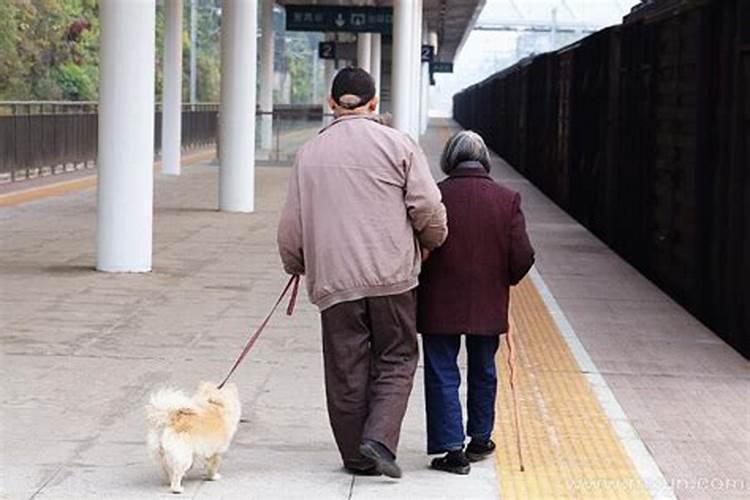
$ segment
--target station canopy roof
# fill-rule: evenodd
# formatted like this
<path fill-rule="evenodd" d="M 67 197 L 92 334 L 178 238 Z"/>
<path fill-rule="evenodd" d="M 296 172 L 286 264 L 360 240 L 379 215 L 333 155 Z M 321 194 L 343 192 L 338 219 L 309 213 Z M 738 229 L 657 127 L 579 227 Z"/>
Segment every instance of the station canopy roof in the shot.
<path fill-rule="evenodd" d="M 423 14 L 428 26 L 428 30 L 437 32 L 439 39 L 437 60 L 449 62 L 453 61 L 472 29 L 480 12 L 484 6 L 486 0 L 423 0 Z M 371 6 L 384 7 L 393 5 L 393 0 L 373 0 L 369 1 L 343 0 L 276 0 L 281 5 L 316 5 L 347 6 Z"/>

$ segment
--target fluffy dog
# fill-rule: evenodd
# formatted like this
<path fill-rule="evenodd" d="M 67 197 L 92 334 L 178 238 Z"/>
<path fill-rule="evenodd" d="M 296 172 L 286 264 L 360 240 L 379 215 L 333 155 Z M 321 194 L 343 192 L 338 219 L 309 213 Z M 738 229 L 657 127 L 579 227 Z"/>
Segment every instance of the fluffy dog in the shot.
<path fill-rule="evenodd" d="M 161 468 L 170 484 L 172 493 L 181 493 L 183 489 L 181 484 L 183 476 L 193 465 L 194 457 L 202 458 L 206 465 L 206 479 L 215 480 L 220 478 L 218 471 L 221 454 L 227 450 L 239 423 L 241 412 L 238 390 L 234 384 L 227 384 L 220 390 L 212 383 L 202 382 L 192 398 L 185 395 L 182 391 L 166 388 L 152 394 L 146 408 L 148 428 L 147 443 L 150 453 Z"/>

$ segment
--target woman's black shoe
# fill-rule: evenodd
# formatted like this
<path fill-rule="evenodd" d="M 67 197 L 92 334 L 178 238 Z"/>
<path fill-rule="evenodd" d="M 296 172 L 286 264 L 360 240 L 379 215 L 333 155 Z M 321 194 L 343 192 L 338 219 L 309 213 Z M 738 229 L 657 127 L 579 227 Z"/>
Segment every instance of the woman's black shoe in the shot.
<path fill-rule="evenodd" d="M 373 461 L 377 471 L 391 478 L 402 478 L 402 471 L 395 461 L 395 457 L 385 446 L 378 442 L 373 440 L 366 439 L 361 442 L 359 452 L 365 457 Z"/>
<path fill-rule="evenodd" d="M 469 461 L 474 462 L 480 461 L 493 453 L 496 447 L 495 443 L 490 439 L 486 441 L 473 438 L 467 447 L 465 454 Z"/>
<path fill-rule="evenodd" d="M 448 452 L 445 456 L 433 459 L 431 463 L 431 468 L 442 471 L 463 475 L 469 474 L 471 466 L 469 461 L 462 450 Z"/>

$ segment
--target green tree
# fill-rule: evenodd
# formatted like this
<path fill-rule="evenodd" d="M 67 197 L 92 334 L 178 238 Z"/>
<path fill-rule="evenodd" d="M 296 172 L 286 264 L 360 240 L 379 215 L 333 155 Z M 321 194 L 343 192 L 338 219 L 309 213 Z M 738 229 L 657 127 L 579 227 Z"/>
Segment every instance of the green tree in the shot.
<path fill-rule="evenodd" d="M 291 81 L 291 104 L 303 104 L 313 102 L 312 89 L 312 81 L 313 73 L 311 64 L 313 55 L 308 38 L 305 34 L 296 33 L 287 37 L 286 50 L 287 65 Z M 317 53 L 313 56 L 317 57 Z"/>
<path fill-rule="evenodd" d="M 0 5 L 0 99 L 26 100 L 75 99 L 90 99 L 96 96 L 98 36 L 98 9 L 96 0 L 1 0 Z"/>

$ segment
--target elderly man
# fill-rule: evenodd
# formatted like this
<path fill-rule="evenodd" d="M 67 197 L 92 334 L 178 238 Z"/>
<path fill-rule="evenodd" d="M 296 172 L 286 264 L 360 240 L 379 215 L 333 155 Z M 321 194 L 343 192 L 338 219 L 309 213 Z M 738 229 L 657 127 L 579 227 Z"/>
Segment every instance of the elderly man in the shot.
<path fill-rule="evenodd" d="M 418 360 L 416 325 L 416 289 L 423 255 L 442 244 L 448 234 L 445 209 L 421 148 L 405 134 L 384 125 L 374 113 L 377 103 L 373 78 L 360 68 L 344 68 L 333 80 L 329 102 L 336 119 L 299 150 L 289 181 L 288 193 L 278 230 L 279 249 L 286 273 L 305 275 L 310 299 L 321 311 L 325 381 L 329 419 L 345 468 L 355 474 L 401 477 L 401 471 L 395 460 L 400 431 Z"/>

